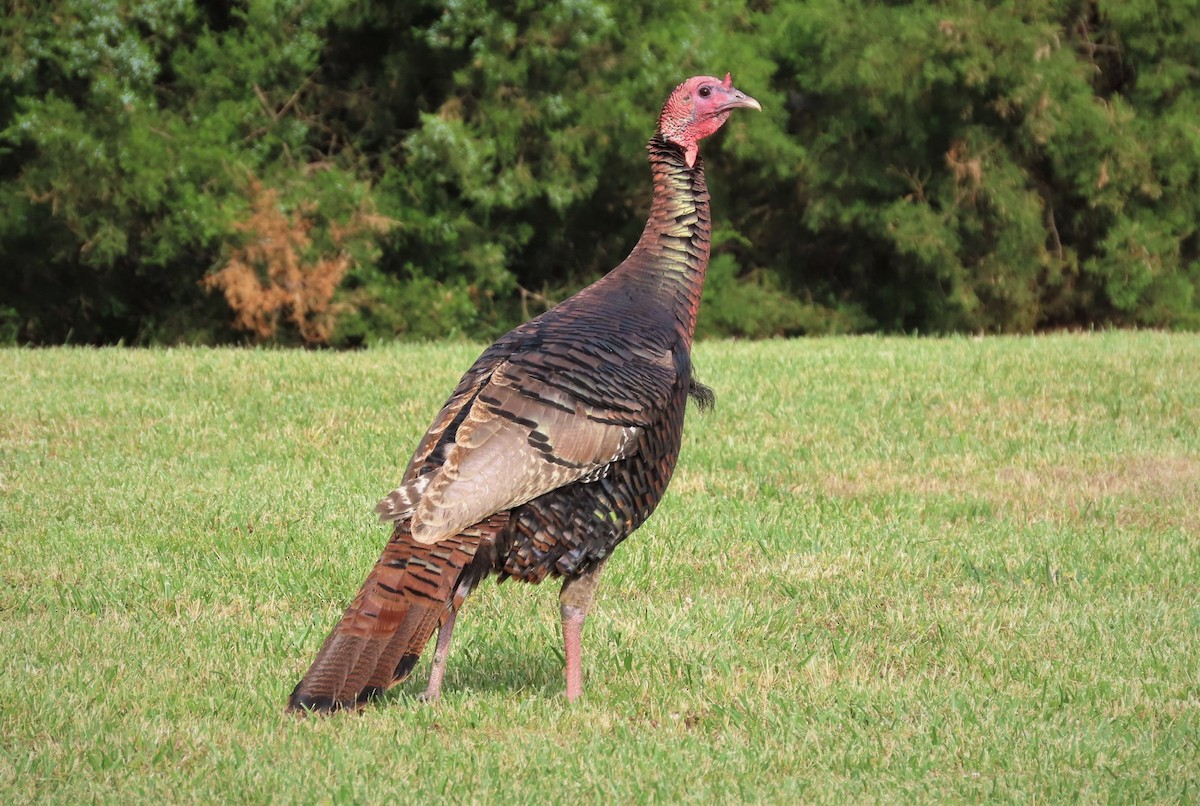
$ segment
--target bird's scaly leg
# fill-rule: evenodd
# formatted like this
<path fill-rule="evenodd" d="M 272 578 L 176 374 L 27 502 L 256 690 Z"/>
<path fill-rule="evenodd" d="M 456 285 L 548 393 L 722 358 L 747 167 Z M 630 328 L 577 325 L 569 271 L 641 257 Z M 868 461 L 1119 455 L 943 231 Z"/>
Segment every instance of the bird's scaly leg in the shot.
<path fill-rule="evenodd" d="M 424 692 L 418 695 L 418 699 L 425 702 L 433 702 L 439 699 L 441 695 L 441 689 L 454 626 L 458 608 L 451 608 L 440 625 L 433 658 L 429 682 Z"/>
<path fill-rule="evenodd" d="M 564 583 L 560 595 L 560 610 L 562 622 L 566 668 L 566 695 L 569 702 L 574 702 L 582 693 L 581 639 L 583 627 L 589 610 L 594 600 L 599 577 L 605 563 L 601 563 L 579 577 L 568 578 Z"/>
<path fill-rule="evenodd" d="M 441 622 L 435 647 L 429 682 L 424 692 L 418 696 L 419 701 L 432 702 L 439 700 L 456 617 L 458 612 L 471 590 L 471 586 L 464 581 L 458 587 Z"/>

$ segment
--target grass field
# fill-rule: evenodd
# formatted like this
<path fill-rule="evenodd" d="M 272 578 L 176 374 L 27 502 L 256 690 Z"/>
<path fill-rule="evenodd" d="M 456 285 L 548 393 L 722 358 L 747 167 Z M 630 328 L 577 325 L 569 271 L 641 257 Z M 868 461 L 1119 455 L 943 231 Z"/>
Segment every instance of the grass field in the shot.
<path fill-rule="evenodd" d="M 371 507 L 397 480 L 416 441 L 478 347 L 398 346 L 351 354 L 215 350 L 0 350 L 0 802 L 280 803 L 417 801 L 877 801 L 881 800 L 1196 801 L 1200 792 L 1200 336 L 1136 333 L 1000 339 L 836 339 L 764 343 L 702 343 L 695 352 L 701 378 L 719 392 L 716 412 L 690 415 L 680 467 L 662 507 L 610 562 L 584 640 L 585 698 L 574 708 L 564 702 L 556 586 L 484 585 L 462 611 L 442 703 L 418 704 L 428 658 L 410 681 L 363 714 L 304 720 L 283 715 L 283 701 L 387 539 Z"/>

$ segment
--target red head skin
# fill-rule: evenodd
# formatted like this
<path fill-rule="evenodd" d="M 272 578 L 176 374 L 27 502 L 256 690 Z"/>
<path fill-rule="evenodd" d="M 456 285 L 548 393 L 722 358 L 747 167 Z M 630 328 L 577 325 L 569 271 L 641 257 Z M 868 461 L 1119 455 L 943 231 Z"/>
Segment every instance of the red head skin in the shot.
<path fill-rule="evenodd" d="M 735 108 L 748 108 L 761 111 L 760 103 L 733 87 L 730 73 L 723 80 L 710 76 L 695 76 L 677 86 L 666 102 L 659 120 L 659 131 L 664 138 L 683 147 L 687 166 L 693 168 L 698 152 L 698 141 L 718 131 Z"/>

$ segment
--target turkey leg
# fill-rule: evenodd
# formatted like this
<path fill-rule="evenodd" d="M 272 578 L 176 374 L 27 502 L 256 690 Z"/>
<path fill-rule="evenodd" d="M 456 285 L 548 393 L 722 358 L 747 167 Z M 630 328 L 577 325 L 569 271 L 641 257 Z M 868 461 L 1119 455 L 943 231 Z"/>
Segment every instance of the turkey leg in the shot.
<path fill-rule="evenodd" d="M 582 630 L 589 610 L 594 600 L 599 577 L 605 563 L 601 563 L 579 577 L 568 578 L 564 583 L 560 595 L 560 610 L 562 622 L 566 668 L 566 695 L 569 702 L 575 702 L 582 692 L 581 641 Z"/>
<path fill-rule="evenodd" d="M 473 587 L 468 581 L 464 580 L 458 586 L 440 625 L 431 667 L 430 678 L 425 691 L 417 697 L 424 702 L 433 702 L 439 700 L 454 627 L 458 611 Z"/>
<path fill-rule="evenodd" d="M 441 697 L 441 689 L 454 626 L 458 609 L 452 606 L 440 626 L 431 668 L 430 677 L 427 687 L 423 693 L 417 696 L 419 700 L 425 702 L 435 702 Z"/>

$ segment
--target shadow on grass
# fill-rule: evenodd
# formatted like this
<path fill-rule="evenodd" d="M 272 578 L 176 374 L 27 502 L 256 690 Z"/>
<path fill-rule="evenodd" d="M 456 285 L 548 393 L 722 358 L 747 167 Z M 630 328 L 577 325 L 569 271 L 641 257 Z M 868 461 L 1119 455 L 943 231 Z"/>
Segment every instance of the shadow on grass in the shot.
<path fill-rule="evenodd" d="M 473 692 L 488 693 L 543 692 L 547 697 L 562 695 L 565 689 L 564 669 L 560 660 L 551 650 L 523 651 L 519 646 L 511 645 L 506 647 L 487 645 L 482 651 L 462 654 L 470 656 L 456 658 L 452 649 L 442 691 L 442 697 L 469 697 Z M 421 705 L 417 698 L 425 689 L 429 676 L 429 664 L 426 655 L 432 656 L 432 645 L 423 656 L 421 664 L 405 682 L 391 689 L 376 700 L 376 705 L 383 706 L 402 704 Z"/>

